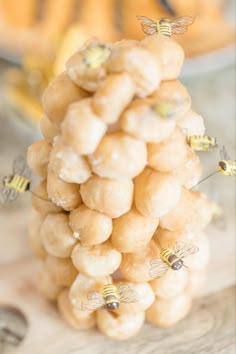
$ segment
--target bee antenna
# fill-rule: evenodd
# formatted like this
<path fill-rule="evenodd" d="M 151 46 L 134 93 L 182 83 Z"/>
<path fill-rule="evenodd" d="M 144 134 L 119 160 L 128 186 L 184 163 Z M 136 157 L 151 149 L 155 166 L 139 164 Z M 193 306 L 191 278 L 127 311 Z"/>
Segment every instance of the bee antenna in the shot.
<path fill-rule="evenodd" d="M 183 262 L 183 266 L 186 268 L 190 268 L 188 267 L 187 267 Z"/>
<path fill-rule="evenodd" d="M 213 173 L 209 175 L 201 180 L 195 185 L 190 189 L 191 191 L 196 187 L 209 178 L 218 173 L 220 172 L 218 170 Z"/>

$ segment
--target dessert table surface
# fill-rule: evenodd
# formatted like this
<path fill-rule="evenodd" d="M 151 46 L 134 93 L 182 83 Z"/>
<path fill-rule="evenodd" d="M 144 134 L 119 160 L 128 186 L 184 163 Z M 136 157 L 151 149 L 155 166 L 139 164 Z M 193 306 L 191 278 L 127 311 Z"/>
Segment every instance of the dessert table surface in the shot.
<path fill-rule="evenodd" d="M 83 331 L 78 332 L 71 329 L 61 320 L 54 306 L 43 299 L 33 286 L 33 280 L 38 264 L 32 256 L 27 240 L 27 225 L 30 208 L 30 196 L 25 194 L 14 204 L 6 207 L 0 206 L 0 304 L 11 304 L 21 309 L 27 316 L 29 323 L 29 329 L 26 337 L 22 345 L 5 351 L 6 353 L 23 354 L 49 354 L 106 353 L 110 351 L 114 353 L 145 354 L 149 353 L 162 354 L 193 354 L 197 353 L 224 354 L 234 354 L 235 292 L 235 178 L 225 177 L 217 175 L 202 185 L 200 189 L 219 202 L 224 208 L 226 220 L 226 226 L 224 230 L 218 229 L 216 225 L 211 225 L 207 231 L 209 237 L 211 249 L 211 257 L 208 274 L 208 282 L 202 298 L 195 300 L 190 315 L 174 327 L 167 329 L 157 329 L 147 323 L 135 338 L 122 342 L 115 342 L 106 338 L 95 330 Z M 235 114 L 234 67 L 230 66 L 220 71 L 187 78 L 182 80 L 189 90 L 193 100 L 193 109 L 204 117 L 208 135 L 217 136 L 219 141 L 226 146 L 233 159 L 235 158 Z M 29 128 L 28 124 L 11 118 L 3 105 L 0 102 L 0 178 L 11 171 L 12 160 L 20 153 L 25 153 L 28 145 L 38 137 L 37 129 Z M 219 150 L 209 154 L 201 155 L 204 167 L 204 176 L 213 171 L 219 159 Z"/>

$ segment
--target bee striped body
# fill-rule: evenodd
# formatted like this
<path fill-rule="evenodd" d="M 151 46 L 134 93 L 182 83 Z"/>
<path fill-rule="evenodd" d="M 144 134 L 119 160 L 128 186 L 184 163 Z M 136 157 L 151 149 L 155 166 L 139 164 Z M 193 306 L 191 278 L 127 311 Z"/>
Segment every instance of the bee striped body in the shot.
<path fill-rule="evenodd" d="M 175 255 L 174 251 L 172 249 L 168 248 L 164 249 L 162 249 L 160 253 L 160 257 L 162 261 L 168 265 L 172 270 L 179 270 L 183 265 L 183 260 Z"/>
<path fill-rule="evenodd" d="M 18 193 L 22 193 L 26 192 L 29 188 L 30 184 L 30 180 L 28 178 L 18 175 L 13 175 L 15 176 L 6 177 L 4 183 L 6 187 L 11 188 L 18 192 Z"/>
<path fill-rule="evenodd" d="M 188 138 L 188 143 L 192 150 L 197 151 L 204 151 L 206 152 L 212 150 L 212 149 L 217 147 L 218 145 L 217 139 L 214 137 L 207 136 L 203 135 L 193 135 Z"/>
<path fill-rule="evenodd" d="M 105 46 L 100 46 L 102 45 L 94 47 L 93 47 L 86 49 L 84 59 L 85 62 L 90 68 L 95 69 L 100 67 L 108 58 L 110 54 L 110 49 Z"/>
<path fill-rule="evenodd" d="M 102 290 L 102 294 L 105 302 L 105 307 L 109 310 L 114 310 L 118 308 L 120 303 L 120 296 L 117 287 L 112 284 L 107 284 L 106 286 L 105 284 Z"/>
<path fill-rule="evenodd" d="M 157 34 L 165 35 L 166 36 L 171 37 L 172 35 L 172 29 L 170 21 L 167 19 L 161 19 L 157 21 Z"/>
<path fill-rule="evenodd" d="M 220 173 L 226 176 L 236 176 L 236 160 L 221 160 L 218 164 L 218 169 Z"/>

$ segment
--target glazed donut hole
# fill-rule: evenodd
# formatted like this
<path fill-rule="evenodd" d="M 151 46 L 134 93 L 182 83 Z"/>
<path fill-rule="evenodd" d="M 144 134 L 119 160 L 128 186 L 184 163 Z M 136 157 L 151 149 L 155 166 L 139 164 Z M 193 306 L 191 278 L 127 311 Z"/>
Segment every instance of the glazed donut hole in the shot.
<path fill-rule="evenodd" d="M 104 242 L 108 239 L 112 232 L 112 221 L 110 217 L 106 215 L 95 210 L 89 209 L 86 205 L 81 205 L 76 209 L 75 209 L 70 213 L 69 220 L 69 224 L 72 229 L 74 233 L 73 232 L 74 237 L 80 240 L 82 246 L 92 246 L 100 244 Z"/>
<path fill-rule="evenodd" d="M 182 268 L 181 270 L 175 271 L 171 269 L 168 270 L 167 273 L 162 276 L 151 281 L 151 285 L 155 295 L 156 296 L 161 299 L 171 299 L 175 297 L 183 292 L 187 285 L 188 279 L 188 272 L 184 269 Z"/>
<path fill-rule="evenodd" d="M 68 224 L 69 219 L 67 214 L 58 213 L 56 214 L 49 214 L 45 219 L 41 227 L 40 232 L 40 236 L 43 245 L 48 254 L 57 257 L 66 258 L 70 257 L 72 251 L 77 241 L 73 236 L 73 232 L 70 228 Z"/>
<path fill-rule="evenodd" d="M 163 299 L 157 298 L 154 302 L 148 309 L 146 312 L 146 317 L 147 321 L 158 327 L 169 327 L 174 325 L 182 319 L 187 315 L 190 309 L 191 305 L 191 298 L 187 294 L 183 293 L 169 299 Z"/>
<path fill-rule="evenodd" d="M 82 303 L 84 303 L 88 304 L 88 293 L 92 291 L 98 292 L 102 292 L 101 291 L 105 284 L 111 283 L 111 279 L 108 275 L 108 277 L 97 277 L 95 278 L 89 277 L 81 273 L 79 273 L 70 288 L 69 293 L 69 299 L 75 309 L 81 310 L 82 308 Z M 93 312 L 93 310 L 92 310 L 90 311 L 83 311 L 89 313 Z"/>
<path fill-rule="evenodd" d="M 188 113 L 191 107 L 192 101 L 190 96 L 186 88 L 180 81 L 176 80 L 171 80 L 169 81 L 162 81 L 159 88 L 151 94 L 151 99 L 155 99 L 158 102 L 163 103 L 169 103 L 173 108 L 174 117 L 179 118 L 178 122 L 181 121 L 181 117 Z"/>
<path fill-rule="evenodd" d="M 69 183 L 65 182 L 58 177 L 53 171 L 49 170 L 48 172 L 47 181 L 47 187 L 48 197 L 54 204 L 63 208 L 64 210 L 69 211 L 81 204 L 81 197 L 79 191 L 79 185 L 74 183 Z"/>
<path fill-rule="evenodd" d="M 86 158 L 77 154 L 70 146 L 66 145 L 60 137 L 55 137 L 53 147 L 50 156 L 49 167 L 53 172 L 57 174 L 59 178 L 66 182 L 71 183 L 75 183 L 79 184 L 85 182 L 91 175 L 91 171 L 90 167 Z"/>
<path fill-rule="evenodd" d="M 97 322 L 97 326 L 100 331 L 107 336 L 112 339 L 121 340 L 125 340 L 133 336 L 138 333 L 142 326 L 145 320 L 145 316 L 144 312 L 132 313 L 125 314 L 119 315 L 110 311 L 104 309 L 97 311 L 96 316 Z"/>
<path fill-rule="evenodd" d="M 114 249 L 109 240 L 104 243 L 95 246 L 85 247 L 81 247 L 78 243 L 78 245 L 74 247 L 72 254 L 72 261 L 75 267 L 82 273 L 90 277 L 104 277 L 109 275 L 116 271 L 119 267 L 122 259 L 121 253 Z"/>
<path fill-rule="evenodd" d="M 200 159 L 198 155 L 189 148 L 188 150 L 187 148 L 187 154 L 185 159 L 181 165 L 180 165 L 171 172 L 172 176 L 176 178 L 182 186 L 183 186 L 188 189 L 190 189 L 194 187 L 199 181 L 201 177 L 202 173 L 202 167 Z"/>
<path fill-rule="evenodd" d="M 146 217 L 141 214 L 132 206 L 132 209 L 125 214 L 116 219 L 113 220 L 113 228 L 111 240 L 114 247 L 119 251 L 123 253 L 130 253 L 140 251 L 147 246 L 151 239 L 159 223 L 159 219 Z"/>
<path fill-rule="evenodd" d="M 187 155 L 188 149 L 186 142 L 186 138 L 183 132 L 177 127 L 174 132 L 168 139 L 163 141 L 158 144 L 148 144 L 148 165 L 155 170 L 163 172 L 169 172 L 174 169 L 183 164 L 185 160 Z"/>
<path fill-rule="evenodd" d="M 160 62 L 161 80 L 170 80 L 175 79 L 179 76 L 184 60 L 184 52 L 182 47 L 176 42 L 173 39 L 163 35 L 156 35 L 152 36 L 146 36 L 140 43 L 143 47 L 152 53 Z M 145 60 L 142 62 L 146 64 Z"/>
<path fill-rule="evenodd" d="M 167 173 L 157 172 L 149 168 L 145 168 L 143 172 L 139 176 L 135 178 L 134 185 L 134 195 L 135 205 L 138 211 L 145 216 L 153 218 L 157 218 L 169 212 L 174 208 L 175 208 L 180 198 L 181 192 L 181 187 L 178 181 L 169 174 Z"/>
<path fill-rule="evenodd" d="M 117 287 L 118 287 L 123 284 L 128 285 L 132 291 L 134 291 L 137 297 L 137 301 L 133 302 L 126 303 L 124 302 L 120 302 L 119 308 L 115 311 L 117 315 L 122 315 L 130 313 L 135 313 L 142 312 L 149 308 L 154 301 L 155 297 L 154 293 L 150 284 L 144 282 L 138 283 L 125 282 L 125 283 L 121 281 L 113 283 Z"/>
<path fill-rule="evenodd" d="M 142 47 L 138 45 L 134 45 L 132 43 L 128 45 L 113 47 L 112 52 L 107 65 L 108 71 L 110 73 L 121 73 L 125 72 L 129 74 L 132 79 L 135 86 L 135 95 L 138 97 L 145 97 L 151 94 L 154 90 L 158 88 L 160 83 L 161 77 L 159 58 L 157 58 L 149 51 Z"/>
<path fill-rule="evenodd" d="M 122 254 L 122 261 L 119 269 L 125 279 L 131 282 L 146 282 L 152 280 L 150 273 L 150 262 L 154 259 L 159 258 L 160 251 L 155 242 L 151 240 L 148 245 L 139 252 L 127 253 Z"/>
<path fill-rule="evenodd" d="M 63 287 L 55 283 L 52 279 L 44 265 L 42 265 L 38 272 L 35 274 L 34 278 L 35 284 L 39 292 L 47 299 L 52 301 L 56 301 L 59 295 L 63 288 Z"/>
<path fill-rule="evenodd" d="M 107 69 L 106 64 L 111 52 L 109 46 L 101 43 L 95 40 L 93 40 L 82 48 L 81 50 L 72 55 L 66 63 L 66 69 L 68 74 L 72 81 L 82 88 L 87 91 L 92 92 L 96 91 L 100 86 L 103 81 L 106 77 L 107 73 Z"/>
<path fill-rule="evenodd" d="M 172 231 L 165 229 L 160 228 L 162 227 L 158 227 L 155 233 L 154 238 L 154 239 L 160 247 L 165 248 L 167 248 L 172 244 L 181 239 L 185 239 L 186 240 L 191 241 L 195 236 L 193 232 L 189 232 L 185 230 Z"/>
<path fill-rule="evenodd" d="M 188 282 L 186 287 L 185 290 L 186 293 L 193 298 L 196 298 L 202 295 L 207 283 L 207 273 L 205 269 L 204 270 L 196 271 L 190 271 L 188 277 Z"/>
<path fill-rule="evenodd" d="M 131 179 L 139 174 L 143 169 L 146 164 L 147 158 L 147 151 L 145 143 L 129 136 L 121 132 L 116 132 L 109 134 L 105 135 L 101 141 L 97 149 L 93 154 L 89 156 L 89 161 L 92 168 L 93 172 L 101 177 L 105 177 L 113 179 Z"/>
<path fill-rule="evenodd" d="M 43 140 L 37 141 L 30 145 L 28 149 L 27 156 L 27 162 L 31 170 L 37 175 L 42 177 L 46 177 L 47 175 L 47 171 L 49 160 L 49 158 L 52 146 L 50 140 L 47 139 Z"/>
<path fill-rule="evenodd" d="M 171 231 L 176 231 L 181 230 L 189 232 L 194 231 L 198 231 L 202 230 L 210 223 L 212 216 L 212 209 L 209 200 L 202 193 L 198 192 L 192 192 L 183 187 L 179 201 L 174 209 L 160 218 L 160 224 L 161 228 L 167 229 Z"/>
<path fill-rule="evenodd" d="M 205 128 L 204 121 L 202 117 L 202 116 L 191 110 L 190 110 L 187 112 L 178 119 L 177 124 L 183 131 L 188 137 L 194 135 L 204 135 L 206 129 Z"/>
<path fill-rule="evenodd" d="M 48 256 L 46 259 L 45 263 L 45 267 L 53 281 L 58 285 L 60 286 L 67 287 L 71 286 L 71 285 L 75 279 L 78 273 L 78 272 L 75 267 L 74 267 L 70 258 L 60 258 L 52 256 Z"/>
<path fill-rule="evenodd" d="M 107 77 L 96 92 L 93 97 L 92 102 L 92 106 L 95 113 L 101 120 L 108 124 L 113 124 L 119 120 L 119 116 L 132 99 L 135 92 L 135 88 L 132 80 L 130 76 L 124 72 L 120 74 L 112 74 Z"/>
<path fill-rule="evenodd" d="M 61 123 L 65 116 L 68 106 L 72 103 L 80 100 L 88 96 L 88 93 L 83 90 L 79 87 L 74 84 L 71 80 L 66 72 L 63 72 L 53 79 L 49 85 L 44 92 L 42 97 L 42 101 L 43 109 L 45 113 L 51 122 L 55 127 L 60 128 Z"/>
<path fill-rule="evenodd" d="M 155 111 L 155 101 L 148 99 L 138 99 L 133 102 L 128 107 L 124 112 L 121 117 L 121 129 L 126 133 L 132 136 L 145 142 L 150 142 L 157 143 L 167 138 L 171 135 L 174 130 L 176 123 L 174 119 L 166 118 L 163 117 Z"/>
<path fill-rule="evenodd" d="M 126 47 L 130 48 L 129 47 L 139 46 L 139 42 L 138 40 L 130 39 L 122 39 L 113 43 L 111 43 L 111 48 L 112 50 L 116 50 L 120 48 Z"/>
<path fill-rule="evenodd" d="M 132 180 L 117 180 L 98 177 L 100 176 L 93 175 L 86 183 L 82 184 L 80 188 L 80 192 L 82 199 L 86 206 L 106 214 L 112 218 L 116 218 L 130 210 L 132 204 L 133 196 L 133 184 Z"/>
<path fill-rule="evenodd" d="M 38 186 L 33 189 L 32 200 L 32 206 L 41 214 L 39 215 L 45 216 L 48 214 L 53 213 L 57 213 L 63 210 L 62 209 L 62 208 L 54 204 L 49 200 L 47 190 L 47 181 L 45 178 Z"/>
<path fill-rule="evenodd" d="M 44 259 L 45 258 L 47 254 L 43 246 L 40 236 L 40 229 L 44 219 L 33 207 L 30 214 L 30 219 L 28 227 L 29 243 L 32 250 L 35 256 L 40 259 Z"/>
<path fill-rule="evenodd" d="M 91 98 L 88 98 L 81 101 L 71 104 L 68 109 L 66 116 L 62 125 L 62 137 L 65 143 L 69 146 L 78 154 L 84 155 L 93 153 L 96 149 L 99 143 L 106 131 L 106 124 L 96 116 L 92 109 L 91 104 Z"/>
<path fill-rule="evenodd" d="M 43 115 L 39 122 L 40 130 L 42 134 L 45 139 L 49 139 L 52 142 L 55 136 L 59 135 L 60 131 L 56 126 L 54 126 L 46 115 Z"/>
<path fill-rule="evenodd" d="M 66 322 L 72 327 L 78 330 L 82 330 L 89 329 L 94 327 L 96 323 L 95 313 L 90 313 L 85 311 L 81 311 L 73 307 L 73 306 L 70 301 L 69 296 L 69 291 L 68 289 L 64 289 L 59 295 L 57 301 L 57 303 L 59 311 Z"/>

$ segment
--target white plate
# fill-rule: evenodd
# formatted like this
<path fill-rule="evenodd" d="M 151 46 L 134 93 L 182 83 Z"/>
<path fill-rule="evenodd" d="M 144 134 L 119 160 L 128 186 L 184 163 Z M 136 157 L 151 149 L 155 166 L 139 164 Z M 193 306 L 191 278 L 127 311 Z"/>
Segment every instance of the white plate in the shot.
<path fill-rule="evenodd" d="M 180 77 L 189 77 L 222 69 L 227 66 L 232 65 L 235 61 L 235 43 L 219 50 L 213 51 L 209 53 L 199 56 L 192 58 L 187 58 L 184 63 Z"/>

